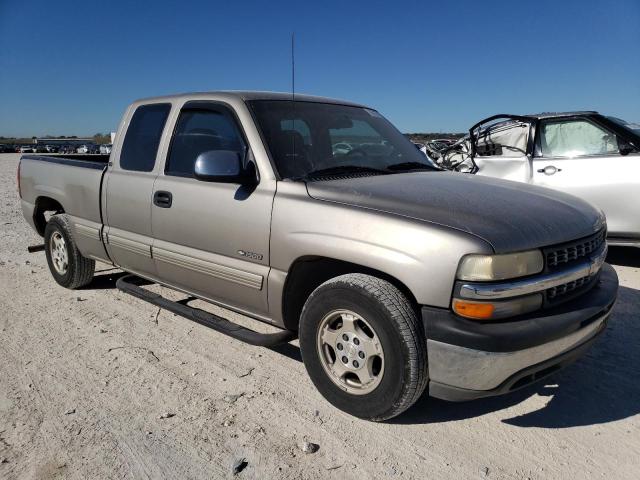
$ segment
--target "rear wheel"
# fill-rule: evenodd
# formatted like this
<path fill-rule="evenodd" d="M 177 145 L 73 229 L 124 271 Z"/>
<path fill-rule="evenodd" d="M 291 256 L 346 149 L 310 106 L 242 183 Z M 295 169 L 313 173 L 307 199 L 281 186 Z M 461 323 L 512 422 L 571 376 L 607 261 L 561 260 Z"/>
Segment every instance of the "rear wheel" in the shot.
<path fill-rule="evenodd" d="M 45 249 L 48 265 L 52 275 L 58 284 L 70 289 L 76 289 L 90 283 L 93 277 L 95 269 L 95 261 L 84 257 L 78 250 L 73 240 L 67 215 L 55 215 L 50 218 L 45 228 Z"/>
<path fill-rule="evenodd" d="M 321 394 L 336 407 L 358 417 L 378 421 L 388 419 L 398 415 L 411 406 L 422 395 L 427 383 L 427 362 L 425 338 L 417 315 L 410 301 L 391 283 L 372 276 L 361 274 L 348 274 L 327 281 L 312 293 L 303 308 L 299 331 L 301 351 L 307 371 Z"/>

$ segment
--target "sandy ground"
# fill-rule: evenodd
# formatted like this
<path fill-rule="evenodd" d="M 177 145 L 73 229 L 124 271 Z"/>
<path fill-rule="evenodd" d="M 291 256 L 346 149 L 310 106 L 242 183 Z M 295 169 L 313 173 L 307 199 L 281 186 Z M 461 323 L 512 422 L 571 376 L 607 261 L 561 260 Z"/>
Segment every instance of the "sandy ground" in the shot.
<path fill-rule="evenodd" d="M 44 253 L 28 254 L 25 246 L 41 242 L 21 217 L 15 182 L 17 155 L 0 155 L 0 479 L 224 478 L 354 478 L 492 478 L 496 479 L 589 478 L 638 478 L 640 467 L 640 326 L 637 313 L 640 306 L 640 251 L 614 249 L 609 257 L 621 279 L 620 297 L 606 333 L 584 359 L 543 383 L 503 397 L 456 405 L 424 397 L 413 408 L 392 422 L 377 424 L 359 420 L 334 409 L 317 393 L 307 376 L 295 344 L 275 350 L 248 346 L 115 290 L 116 271 L 103 264 L 93 283 L 81 291 L 61 289 L 49 275 Z M 299 446 L 306 440 L 321 446 L 314 454 L 303 453 Z M 247 466 L 234 477 L 231 467 L 243 458 Z"/>

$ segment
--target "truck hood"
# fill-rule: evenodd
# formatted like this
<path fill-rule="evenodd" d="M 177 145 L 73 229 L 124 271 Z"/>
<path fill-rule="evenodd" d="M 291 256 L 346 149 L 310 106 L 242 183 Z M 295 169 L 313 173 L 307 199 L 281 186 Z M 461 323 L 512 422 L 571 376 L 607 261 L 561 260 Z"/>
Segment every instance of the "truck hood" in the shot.
<path fill-rule="evenodd" d="M 402 216 L 448 227 L 474 235 L 489 243 L 497 253 L 513 252 L 557 244 L 591 235 L 604 226 L 604 216 L 588 203 L 578 198 L 555 190 L 487 177 L 448 172 L 415 172 L 307 182 L 307 191 L 313 199 L 344 204 Z"/>

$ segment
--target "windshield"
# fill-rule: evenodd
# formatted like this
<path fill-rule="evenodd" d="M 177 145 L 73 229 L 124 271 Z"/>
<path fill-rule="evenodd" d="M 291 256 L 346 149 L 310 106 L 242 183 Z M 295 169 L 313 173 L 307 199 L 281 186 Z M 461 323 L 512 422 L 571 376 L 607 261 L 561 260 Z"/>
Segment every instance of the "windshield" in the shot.
<path fill-rule="evenodd" d="M 376 111 L 360 107 L 312 102 L 273 100 L 258 100 L 249 102 L 280 176 L 284 179 L 299 179 L 338 173 L 365 172 L 380 174 L 422 169 L 436 170 L 425 155 L 421 152 L 389 122 Z"/>

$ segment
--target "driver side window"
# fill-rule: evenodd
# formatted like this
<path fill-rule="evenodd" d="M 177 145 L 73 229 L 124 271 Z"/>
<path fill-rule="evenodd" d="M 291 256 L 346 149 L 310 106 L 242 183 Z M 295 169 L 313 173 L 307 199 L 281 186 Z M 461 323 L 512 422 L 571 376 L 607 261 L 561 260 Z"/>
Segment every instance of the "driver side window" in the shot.
<path fill-rule="evenodd" d="M 476 147 L 476 155 L 480 157 L 520 157 L 526 155 L 527 145 L 529 134 L 529 125 L 521 123 L 514 123 L 500 123 L 489 127 L 478 136 Z"/>
<path fill-rule="evenodd" d="M 221 110 L 183 109 L 177 122 L 165 168 L 165 174 L 175 176 L 193 177 L 195 161 L 201 153 L 216 150 L 227 150 L 236 151 L 242 156 L 245 150 L 245 143 L 234 120 L 228 112 Z"/>
<path fill-rule="evenodd" d="M 541 125 L 539 150 L 542 157 L 565 157 L 569 158 L 594 155 L 618 154 L 618 148 L 617 139 L 615 134 L 586 120 L 580 120 L 545 122 Z"/>

